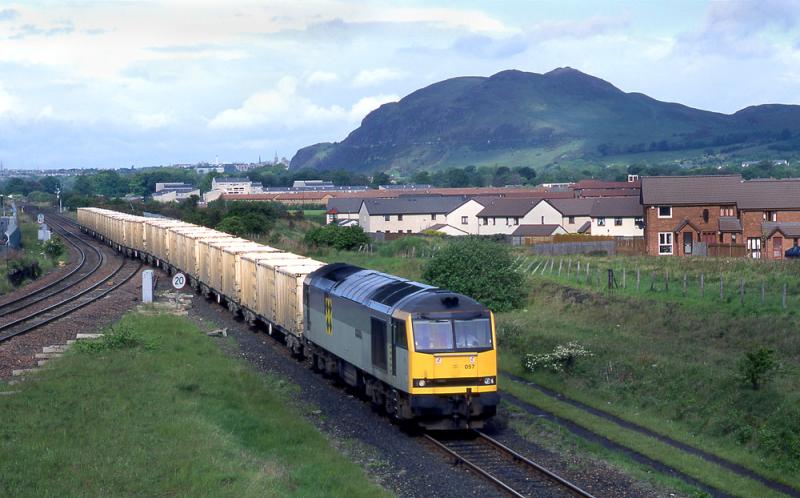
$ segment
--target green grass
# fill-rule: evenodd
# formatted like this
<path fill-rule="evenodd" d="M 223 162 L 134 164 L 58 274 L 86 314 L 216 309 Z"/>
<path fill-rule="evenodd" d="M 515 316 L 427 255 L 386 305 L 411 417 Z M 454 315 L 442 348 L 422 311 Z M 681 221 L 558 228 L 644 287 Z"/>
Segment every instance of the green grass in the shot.
<path fill-rule="evenodd" d="M 228 356 L 187 319 L 168 315 L 128 314 L 115 329 L 127 331 L 128 340 L 110 340 L 108 346 L 77 349 L 50 364 L 35 379 L 15 387 L 20 393 L 0 398 L 0 417 L 5 421 L 0 427 L 0 495 L 7 496 L 340 496 L 385 496 L 385 492 L 367 479 L 363 471 L 343 457 L 302 415 L 310 409 L 290 400 L 298 389 L 276 376 L 255 373 L 246 363 Z"/>
<path fill-rule="evenodd" d="M 751 479 L 739 476 L 717 465 L 706 461 L 699 457 L 688 454 L 653 438 L 634 433 L 602 418 L 588 414 L 578 409 L 548 397 L 529 387 L 514 383 L 506 382 L 503 386 L 504 390 L 541 408 L 563 418 L 574 421 L 580 425 L 614 442 L 634 450 L 646 456 L 664 463 L 698 480 L 734 496 L 749 497 L 775 497 L 784 496 Z"/>
<path fill-rule="evenodd" d="M 790 311 L 800 308 L 800 266 L 793 261 L 759 261 L 750 259 L 623 257 L 553 256 L 530 256 L 520 251 L 516 262 L 520 271 L 534 276 L 536 280 L 552 281 L 575 288 L 608 293 L 608 269 L 612 270 L 616 285 L 612 292 L 618 295 L 679 303 L 694 307 L 699 311 L 715 311 L 721 307 L 736 315 L 771 314 L 783 312 L 782 293 L 785 284 L 787 294 L 786 309 Z M 720 280 L 722 280 L 722 297 L 720 297 Z M 701 275 L 704 284 L 701 290 Z"/>
<path fill-rule="evenodd" d="M 3 258 L 12 260 L 17 259 L 23 259 L 29 261 L 36 261 L 41 269 L 43 275 L 69 260 L 69 254 L 67 250 L 58 258 L 52 259 L 47 256 L 43 253 L 41 244 L 38 240 L 38 225 L 32 215 L 20 213 L 18 218 L 20 225 L 21 245 L 21 249 L 8 254 L 8 258 Z M 15 289 L 7 277 L 7 266 L 6 262 L 2 262 L 0 268 L 2 268 L 2 274 L 0 277 L 0 296 Z M 23 281 L 20 286 L 26 285 L 28 281 Z"/>
<path fill-rule="evenodd" d="M 556 452 L 569 461 L 571 467 L 581 471 L 589 463 L 595 466 L 610 466 L 643 483 L 647 483 L 658 489 L 648 494 L 659 496 L 667 496 L 677 490 L 688 496 L 706 496 L 703 491 L 679 478 L 671 475 L 653 472 L 651 466 L 634 461 L 616 450 L 608 448 L 599 443 L 587 440 L 574 434 L 560 424 L 542 417 L 534 416 L 509 403 L 504 403 L 504 408 L 509 416 L 508 425 L 522 437 L 535 444 Z"/>
<path fill-rule="evenodd" d="M 575 292 L 551 283 L 534 281 L 532 297 L 526 310 L 500 315 L 500 363 L 502 368 L 578 400 L 649 428 L 654 431 L 722 456 L 776 480 L 800 487 L 800 393 L 795 381 L 800 371 L 797 353 L 800 349 L 800 338 L 791 314 L 737 315 L 721 310 L 710 313 L 676 303 Z M 578 341 L 594 354 L 580 361 L 569 375 L 540 371 L 529 373 L 522 370 L 521 360 L 524 353 L 543 353 L 569 341 Z M 737 363 L 744 353 L 762 346 L 776 350 L 782 366 L 773 382 L 755 392 L 737 378 Z"/>

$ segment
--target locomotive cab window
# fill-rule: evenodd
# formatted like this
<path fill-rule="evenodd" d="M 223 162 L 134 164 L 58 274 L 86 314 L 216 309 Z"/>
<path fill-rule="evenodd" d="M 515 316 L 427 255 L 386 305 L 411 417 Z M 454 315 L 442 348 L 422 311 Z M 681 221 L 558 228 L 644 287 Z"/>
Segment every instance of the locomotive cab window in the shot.
<path fill-rule="evenodd" d="M 414 343 L 416 351 L 432 351 L 449 350 L 453 349 L 453 343 L 452 324 L 450 320 L 424 320 L 414 322 Z"/>
<path fill-rule="evenodd" d="M 463 320 L 454 320 L 455 342 L 457 349 L 486 349 L 492 347 L 492 340 L 490 323 L 488 318 L 483 319 Z"/>
<path fill-rule="evenodd" d="M 393 332 L 393 344 L 397 347 L 404 349 L 407 349 L 406 326 L 405 321 L 394 319 L 392 320 Z"/>
<path fill-rule="evenodd" d="M 462 351 L 464 350 L 475 351 L 489 350 L 493 348 L 490 320 L 486 318 L 464 320 L 414 320 L 413 325 L 415 351 L 426 352 Z"/>

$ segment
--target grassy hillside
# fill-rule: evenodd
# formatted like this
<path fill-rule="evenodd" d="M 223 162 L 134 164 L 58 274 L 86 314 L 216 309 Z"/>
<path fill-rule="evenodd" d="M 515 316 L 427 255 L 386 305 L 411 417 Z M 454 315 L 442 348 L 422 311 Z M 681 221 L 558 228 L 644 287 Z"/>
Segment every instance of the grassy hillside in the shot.
<path fill-rule="evenodd" d="M 0 390 L 17 390 L 17 394 L 0 396 L 0 413 L 5 421 L 0 428 L 0 496 L 385 496 L 384 492 L 368 480 L 361 470 L 344 458 L 302 415 L 304 407 L 291 403 L 293 387 L 277 377 L 259 375 L 246 364 L 227 356 L 189 320 L 170 315 L 129 314 L 115 327 L 114 339 L 93 350 L 73 350 L 50 364 L 35 379 L 13 387 L 0 384 Z"/>
<path fill-rule="evenodd" d="M 487 78 L 473 77 L 445 80 L 414 92 L 395 103 L 385 104 L 365 117 L 361 125 L 341 142 L 320 144 L 301 149 L 292 160 L 292 169 L 313 167 L 324 170 L 355 168 L 363 171 L 390 170 L 408 173 L 415 170 L 468 165 L 519 165 L 543 167 L 560 162 L 581 160 L 602 161 L 609 157 L 680 152 L 682 159 L 700 158 L 712 151 L 717 154 L 747 155 L 747 148 L 774 145 L 773 155 L 796 157 L 800 147 L 800 107 L 776 105 L 754 106 L 730 115 L 700 110 L 674 103 L 661 102 L 639 93 L 625 93 L 605 81 L 569 68 L 560 68 L 544 74 L 504 71 Z"/>

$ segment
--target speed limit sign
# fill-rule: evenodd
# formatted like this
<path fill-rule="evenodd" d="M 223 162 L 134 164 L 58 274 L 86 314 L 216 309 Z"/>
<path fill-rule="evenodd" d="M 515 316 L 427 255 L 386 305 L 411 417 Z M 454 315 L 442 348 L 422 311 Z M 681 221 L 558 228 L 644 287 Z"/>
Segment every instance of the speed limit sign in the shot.
<path fill-rule="evenodd" d="M 172 280 L 172 284 L 175 289 L 178 290 L 182 289 L 185 285 L 186 283 L 186 279 L 185 275 L 181 273 L 178 273 L 173 276 Z"/>

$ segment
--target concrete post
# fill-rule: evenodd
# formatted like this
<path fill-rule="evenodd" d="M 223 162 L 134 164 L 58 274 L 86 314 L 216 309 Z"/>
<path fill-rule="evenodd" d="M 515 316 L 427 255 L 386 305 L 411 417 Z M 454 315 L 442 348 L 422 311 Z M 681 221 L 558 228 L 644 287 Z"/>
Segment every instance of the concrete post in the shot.
<path fill-rule="evenodd" d="M 154 274 L 153 270 L 146 270 L 142 272 L 142 303 L 153 303 L 153 288 Z"/>

